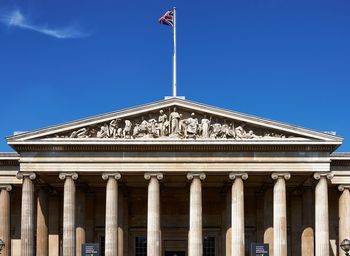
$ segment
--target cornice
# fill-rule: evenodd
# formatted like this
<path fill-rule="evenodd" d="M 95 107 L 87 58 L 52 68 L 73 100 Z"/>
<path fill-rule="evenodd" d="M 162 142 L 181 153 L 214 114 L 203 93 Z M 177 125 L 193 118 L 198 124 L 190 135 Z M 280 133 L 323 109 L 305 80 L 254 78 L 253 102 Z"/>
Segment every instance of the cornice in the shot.
<path fill-rule="evenodd" d="M 296 143 L 294 144 L 287 144 L 265 143 L 266 144 L 258 143 L 213 143 L 195 143 L 187 143 L 159 144 L 155 143 L 129 144 L 98 144 L 100 143 L 92 144 L 67 144 L 63 145 L 47 144 L 34 144 L 12 145 L 18 152 L 55 151 L 76 151 L 80 152 L 85 151 L 89 152 L 92 151 L 128 151 L 132 152 L 139 151 L 151 151 L 155 152 L 160 151 L 166 151 L 170 152 L 177 151 L 197 151 L 201 152 L 206 151 L 206 152 L 217 151 L 268 151 L 272 152 L 281 151 L 303 151 L 308 152 L 313 151 L 332 152 L 339 146 L 334 144 L 315 143 L 303 144 Z"/>

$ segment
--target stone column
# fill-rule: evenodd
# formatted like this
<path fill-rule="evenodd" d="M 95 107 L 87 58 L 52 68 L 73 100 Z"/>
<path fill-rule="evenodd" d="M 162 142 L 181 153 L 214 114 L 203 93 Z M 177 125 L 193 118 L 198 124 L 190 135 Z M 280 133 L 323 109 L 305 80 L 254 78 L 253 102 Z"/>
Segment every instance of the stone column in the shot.
<path fill-rule="evenodd" d="M 314 208 L 309 206 L 314 206 L 313 194 L 313 190 L 310 183 L 310 185 L 304 187 L 303 196 L 302 201 L 303 199 L 302 212 L 303 224 L 303 228 L 301 238 L 301 248 L 302 256 L 313 256 L 314 254 Z"/>
<path fill-rule="evenodd" d="M 34 186 L 33 181 L 36 177 L 36 173 L 24 173 L 20 172 L 16 174 L 18 179 L 23 179 L 22 190 L 22 195 L 21 218 L 21 256 L 34 256 Z"/>
<path fill-rule="evenodd" d="M 203 248 L 202 225 L 202 193 L 201 180 L 204 180 L 207 176 L 203 173 L 188 173 L 187 178 L 192 181 L 190 187 L 190 222 L 188 244 L 188 256 L 202 256 L 203 252 Z"/>
<path fill-rule="evenodd" d="M 350 237 L 350 185 L 340 185 L 339 184 L 338 189 L 341 193 L 340 197 L 339 198 L 339 245 L 345 239 L 349 239 Z M 343 250 L 339 247 L 339 256 L 345 256 L 345 254 Z"/>
<path fill-rule="evenodd" d="M 75 182 L 78 178 L 78 173 L 60 173 L 58 177 L 62 180 L 65 180 L 64 184 L 63 217 L 63 256 L 76 256 L 76 244 L 75 237 L 76 239 L 75 222 L 75 215 L 76 187 Z"/>
<path fill-rule="evenodd" d="M 118 256 L 118 181 L 121 177 L 121 173 L 103 173 L 102 178 L 107 181 L 106 190 L 106 217 L 105 222 L 106 220 L 105 227 L 105 256 Z"/>
<path fill-rule="evenodd" d="M 2 239 L 5 244 L 5 245 L 1 253 L 2 256 L 10 256 L 11 254 L 11 245 L 10 224 L 10 191 L 12 190 L 12 186 L 10 185 L 0 185 L 0 239 Z"/>
<path fill-rule="evenodd" d="M 83 245 L 86 241 L 85 219 L 86 211 L 86 193 L 83 188 L 78 188 L 76 195 L 76 217 L 77 215 L 76 223 L 76 255 L 79 256 L 81 255 L 82 243 Z"/>
<path fill-rule="evenodd" d="M 328 197 L 328 191 L 327 178 L 331 180 L 332 176 L 330 173 L 314 173 L 314 177 L 318 182 L 315 189 L 315 255 L 320 256 L 329 256 L 329 230 Z"/>
<path fill-rule="evenodd" d="M 285 180 L 290 179 L 290 173 L 273 173 L 271 176 L 273 180 L 276 180 L 273 191 L 273 223 L 274 245 L 274 256 L 287 256 L 287 224 L 286 189 L 286 184 Z"/>
<path fill-rule="evenodd" d="M 231 195 L 231 231 L 231 256 L 245 256 L 245 233 L 244 210 L 244 187 L 243 180 L 245 180 L 249 177 L 247 173 L 230 173 L 229 178 L 233 181 Z"/>
<path fill-rule="evenodd" d="M 163 179 L 163 174 L 159 173 L 146 173 L 144 176 L 146 180 L 149 180 L 148 191 L 148 201 L 147 224 L 147 255 L 160 256 L 162 251 L 161 242 L 160 216 L 160 195 L 159 180 Z"/>
<path fill-rule="evenodd" d="M 48 190 L 43 187 L 40 187 L 37 197 L 37 230 L 36 249 L 37 247 L 36 254 L 38 256 L 47 256 L 48 254 L 48 224 L 49 226 L 48 219 Z"/>

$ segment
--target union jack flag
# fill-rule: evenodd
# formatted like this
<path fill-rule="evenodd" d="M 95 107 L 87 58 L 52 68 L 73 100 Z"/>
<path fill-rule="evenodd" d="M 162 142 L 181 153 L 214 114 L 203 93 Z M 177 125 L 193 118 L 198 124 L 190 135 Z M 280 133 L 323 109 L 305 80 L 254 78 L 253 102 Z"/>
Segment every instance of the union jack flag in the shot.
<path fill-rule="evenodd" d="M 167 11 L 159 20 L 159 23 L 163 25 L 167 25 L 173 27 L 174 25 L 174 14 L 172 10 Z"/>

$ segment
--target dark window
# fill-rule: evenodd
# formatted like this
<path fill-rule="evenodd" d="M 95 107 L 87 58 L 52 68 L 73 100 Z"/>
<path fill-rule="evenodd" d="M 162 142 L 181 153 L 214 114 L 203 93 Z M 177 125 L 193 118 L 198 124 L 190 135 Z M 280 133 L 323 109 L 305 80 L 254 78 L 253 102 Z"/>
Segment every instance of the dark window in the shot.
<path fill-rule="evenodd" d="M 208 236 L 204 236 L 203 243 L 203 256 L 215 256 L 215 237 Z"/>
<path fill-rule="evenodd" d="M 100 236 L 100 242 L 99 240 L 100 246 L 100 252 L 101 256 L 105 256 L 105 236 Z"/>
<path fill-rule="evenodd" d="M 136 253 L 135 256 L 147 256 L 147 241 L 145 237 L 136 237 L 135 242 L 135 249 Z"/>

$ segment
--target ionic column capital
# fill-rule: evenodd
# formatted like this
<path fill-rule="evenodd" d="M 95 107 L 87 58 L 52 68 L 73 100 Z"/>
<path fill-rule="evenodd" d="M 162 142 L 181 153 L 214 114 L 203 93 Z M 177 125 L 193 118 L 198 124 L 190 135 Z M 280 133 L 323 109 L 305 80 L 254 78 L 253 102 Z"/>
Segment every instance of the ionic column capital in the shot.
<path fill-rule="evenodd" d="M 289 173 L 283 173 L 275 172 L 271 174 L 271 178 L 274 180 L 276 180 L 280 178 L 282 178 L 286 180 L 289 180 L 291 178 L 291 174 Z"/>
<path fill-rule="evenodd" d="M 334 177 L 334 174 L 331 172 L 319 173 L 321 172 L 317 172 L 313 174 L 314 179 L 318 180 L 322 179 L 320 178 L 322 177 L 326 178 L 330 180 Z"/>
<path fill-rule="evenodd" d="M 0 191 L 3 190 L 5 190 L 9 192 L 12 190 L 12 185 L 8 184 L 0 184 Z"/>
<path fill-rule="evenodd" d="M 243 180 L 247 180 L 248 178 L 248 174 L 246 173 L 242 173 L 233 172 L 229 173 L 229 179 L 234 180 L 237 178 L 241 178 Z"/>
<path fill-rule="evenodd" d="M 202 172 L 203 173 L 195 173 L 191 172 L 193 173 L 188 173 L 187 175 L 187 179 L 190 180 L 194 179 L 195 178 L 199 178 L 200 180 L 204 180 L 206 178 L 206 174 Z"/>
<path fill-rule="evenodd" d="M 27 177 L 31 180 L 35 180 L 36 178 L 36 173 L 32 172 L 18 172 L 16 175 L 17 179 L 23 179 Z"/>
<path fill-rule="evenodd" d="M 150 180 L 152 177 L 156 177 L 158 180 L 162 180 L 163 178 L 163 174 L 158 172 L 159 173 L 154 173 L 148 172 L 150 173 L 146 173 L 145 172 L 144 177 L 146 180 Z"/>
<path fill-rule="evenodd" d="M 60 180 L 64 180 L 68 177 L 70 177 L 74 180 L 77 180 L 78 178 L 78 173 L 74 172 L 61 172 L 63 173 L 59 173 L 59 178 Z"/>
<path fill-rule="evenodd" d="M 117 172 L 113 173 L 103 173 L 102 175 L 102 179 L 104 180 L 108 180 L 110 178 L 115 178 L 113 179 L 117 180 L 121 179 L 121 173 Z"/>
<path fill-rule="evenodd" d="M 344 185 L 346 184 L 342 185 L 344 184 L 338 186 L 338 190 L 342 192 L 342 191 L 346 190 L 350 190 L 350 184 L 348 184 Z"/>

